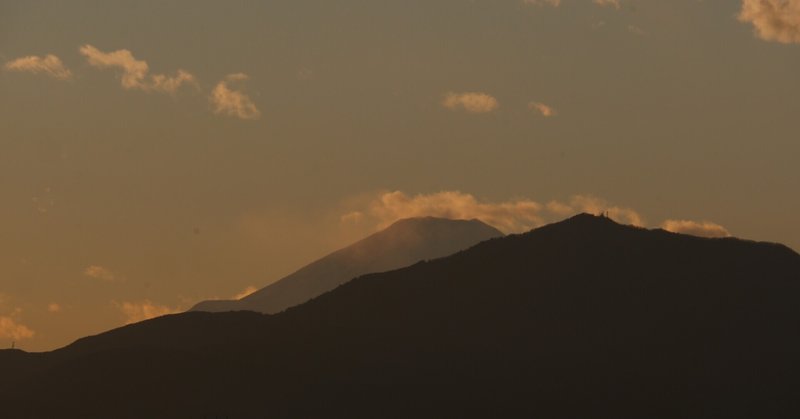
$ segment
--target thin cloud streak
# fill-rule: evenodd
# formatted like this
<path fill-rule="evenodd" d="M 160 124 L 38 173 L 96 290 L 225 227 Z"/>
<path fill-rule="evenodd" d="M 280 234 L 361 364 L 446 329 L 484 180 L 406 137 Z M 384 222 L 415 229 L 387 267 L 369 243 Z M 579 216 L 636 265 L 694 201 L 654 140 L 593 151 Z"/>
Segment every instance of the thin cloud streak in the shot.
<path fill-rule="evenodd" d="M 43 57 L 33 55 L 18 58 L 8 62 L 4 66 L 7 71 L 26 72 L 34 74 L 43 74 L 59 80 L 68 80 L 74 77 L 72 73 L 56 55 L 48 54 Z"/>
<path fill-rule="evenodd" d="M 538 6 L 544 6 L 559 7 L 561 2 L 561 0 L 523 0 L 523 4 L 533 5 Z"/>
<path fill-rule="evenodd" d="M 709 237 L 713 238 L 718 237 L 727 237 L 731 236 L 728 230 L 721 225 L 707 221 L 678 220 L 668 219 L 662 225 L 663 229 L 671 232 L 703 237 Z"/>

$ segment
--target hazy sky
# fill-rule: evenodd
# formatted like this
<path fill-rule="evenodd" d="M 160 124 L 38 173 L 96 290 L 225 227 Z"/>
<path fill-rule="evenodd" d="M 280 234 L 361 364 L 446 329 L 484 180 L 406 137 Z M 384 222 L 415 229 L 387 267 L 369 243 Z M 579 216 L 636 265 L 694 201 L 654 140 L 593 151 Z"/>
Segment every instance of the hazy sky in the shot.
<path fill-rule="evenodd" d="M 201 299 L 233 296 L 267 283 L 398 218 L 419 214 L 481 219 L 515 233 L 581 211 L 610 210 L 619 221 L 708 235 L 730 235 L 781 242 L 800 250 L 800 142 L 797 127 L 800 104 L 800 0 L 422 0 L 124 1 L 3 0 L 0 4 L 0 320 L 0 348 L 16 343 L 27 350 L 47 350 L 119 325 L 190 306 Z"/>

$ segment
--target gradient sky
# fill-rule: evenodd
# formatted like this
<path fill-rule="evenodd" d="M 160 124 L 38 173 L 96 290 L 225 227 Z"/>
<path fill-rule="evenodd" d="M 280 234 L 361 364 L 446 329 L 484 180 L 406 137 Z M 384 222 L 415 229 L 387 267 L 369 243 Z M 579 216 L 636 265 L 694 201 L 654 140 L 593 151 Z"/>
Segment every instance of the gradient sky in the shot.
<path fill-rule="evenodd" d="M 177 1 L 3 0 L 0 6 L 0 348 L 16 343 L 27 350 L 47 350 L 128 322 L 187 308 L 201 299 L 233 296 L 268 283 L 396 219 L 419 214 L 483 219 L 507 232 L 518 232 L 582 211 L 610 210 L 619 221 L 680 231 L 781 242 L 800 250 L 800 143 L 796 126 L 800 103 L 800 0 L 684 1 L 639 0 L 412 0 L 393 2 L 359 0 Z"/>

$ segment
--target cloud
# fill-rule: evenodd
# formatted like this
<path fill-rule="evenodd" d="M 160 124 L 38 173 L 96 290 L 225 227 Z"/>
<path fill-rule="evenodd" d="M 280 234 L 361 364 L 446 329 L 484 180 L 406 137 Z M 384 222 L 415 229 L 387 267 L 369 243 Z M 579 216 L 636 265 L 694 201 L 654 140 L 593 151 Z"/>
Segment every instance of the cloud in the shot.
<path fill-rule="evenodd" d="M 355 224 L 359 223 L 364 219 L 365 215 L 362 211 L 352 211 L 341 216 L 339 220 L 343 223 L 350 223 Z"/>
<path fill-rule="evenodd" d="M 620 222 L 639 226 L 643 225 L 643 218 L 635 211 L 628 208 L 611 205 L 601 199 L 590 196 L 580 195 L 574 196 L 567 202 L 552 201 L 545 205 L 535 201 L 521 198 L 499 202 L 484 202 L 469 194 L 456 191 L 448 191 L 410 196 L 400 191 L 381 193 L 368 202 L 365 209 L 346 213 L 341 218 L 341 223 L 354 224 L 365 222 L 374 222 L 380 229 L 399 219 L 415 217 L 431 216 L 455 219 L 479 219 L 507 233 L 519 233 L 582 212 L 598 214 L 608 212 L 610 217 Z"/>
<path fill-rule="evenodd" d="M 164 315 L 177 313 L 183 310 L 155 304 L 149 300 L 144 300 L 136 302 L 120 302 L 122 303 L 113 302 L 126 317 L 126 324 L 134 323 L 162 316 Z"/>
<path fill-rule="evenodd" d="M 62 309 L 61 305 L 56 303 L 49 303 L 47 307 L 48 312 L 52 313 L 56 313 L 61 311 Z"/>
<path fill-rule="evenodd" d="M 496 110 L 499 106 L 497 99 L 485 93 L 472 92 L 460 93 L 448 92 L 445 96 L 441 105 L 448 109 L 453 110 L 462 109 L 471 113 L 487 113 Z"/>
<path fill-rule="evenodd" d="M 457 219 L 479 219 L 506 232 L 517 232 L 524 231 L 543 224 L 540 214 L 542 207 L 539 203 L 522 199 L 496 203 L 489 203 L 481 202 L 472 195 L 455 191 L 446 191 L 424 195 L 409 196 L 399 191 L 383 193 L 379 198 L 372 202 L 369 209 L 371 215 L 381 221 L 381 226 L 387 225 L 399 219 L 415 217 L 430 216 Z"/>
<path fill-rule="evenodd" d="M 773 41 L 786 44 L 795 43 L 800 43 L 800 0 L 743 0 L 741 10 L 738 16 L 739 21 L 753 24 L 757 38 L 767 41 Z"/>
<path fill-rule="evenodd" d="M 533 110 L 539 113 L 546 118 L 553 117 L 557 115 L 557 111 L 553 108 L 543 103 L 537 102 L 531 102 L 528 106 L 530 110 Z"/>
<path fill-rule="evenodd" d="M 34 337 L 35 333 L 32 329 L 18 322 L 17 318 L 21 312 L 21 309 L 17 308 L 10 315 L 0 316 L 0 338 L 8 338 L 16 341 L 28 339 Z"/>
<path fill-rule="evenodd" d="M 116 278 L 113 272 L 110 270 L 101 266 L 95 265 L 91 265 L 84 270 L 84 274 L 92 278 L 101 280 L 109 282 L 113 282 Z"/>
<path fill-rule="evenodd" d="M 232 297 L 232 299 L 237 300 L 241 299 L 259 290 L 257 288 L 253 286 L 249 286 L 244 289 L 244 290 Z"/>
<path fill-rule="evenodd" d="M 72 73 L 56 55 L 49 54 L 43 57 L 35 56 L 26 56 L 10 61 L 5 64 L 5 68 L 10 71 L 27 72 L 35 74 L 44 74 L 60 80 L 68 80 L 72 78 Z"/>
<path fill-rule="evenodd" d="M 149 66 L 146 61 L 136 59 L 128 49 L 122 49 L 110 52 L 103 52 L 89 44 L 79 47 L 80 53 L 86 57 L 89 64 L 94 67 L 101 69 L 115 68 L 121 71 L 121 84 L 124 89 L 136 89 L 151 92 L 159 92 L 173 94 L 182 86 L 186 84 L 193 85 L 197 84 L 195 77 L 186 71 L 179 69 L 174 77 L 161 74 L 149 74 Z"/>
<path fill-rule="evenodd" d="M 599 6 L 606 7 L 613 7 L 616 9 L 620 9 L 621 7 L 620 0 L 592 0 L 593 3 Z"/>
<path fill-rule="evenodd" d="M 229 89 L 229 82 L 248 80 L 248 76 L 242 73 L 228 74 L 228 76 L 217 84 L 211 93 L 210 100 L 213 107 L 214 113 L 236 117 L 243 119 L 257 119 L 261 116 L 260 112 L 250 98 L 242 92 Z"/>
<path fill-rule="evenodd" d="M 671 232 L 703 237 L 729 237 L 730 233 L 722 226 L 711 222 L 705 221 L 698 222 L 689 220 L 674 220 L 670 219 L 665 221 L 662 225 L 663 229 Z"/>
<path fill-rule="evenodd" d="M 152 90 L 165 92 L 173 94 L 184 84 L 192 84 L 196 85 L 196 80 L 194 76 L 186 71 L 179 68 L 175 77 L 170 77 L 160 74 L 151 75 L 150 80 Z"/>
<path fill-rule="evenodd" d="M 540 6 L 545 6 L 557 7 L 561 4 L 561 0 L 523 0 L 523 4 L 526 4 Z"/>

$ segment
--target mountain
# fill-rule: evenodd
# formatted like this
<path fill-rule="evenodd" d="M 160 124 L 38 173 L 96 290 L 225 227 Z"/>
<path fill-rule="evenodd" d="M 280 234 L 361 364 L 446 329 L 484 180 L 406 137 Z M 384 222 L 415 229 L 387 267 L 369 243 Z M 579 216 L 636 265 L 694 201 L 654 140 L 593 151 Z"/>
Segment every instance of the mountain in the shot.
<path fill-rule="evenodd" d="M 45 354 L 0 351 L 0 404 L 4 418 L 82 418 L 445 417 L 800 417 L 800 332 L 800 255 L 782 245 L 727 238 L 709 239 L 620 225 L 604 217 L 581 215 L 525 233 L 489 240 L 454 255 L 387 272 L 364 275 L 310 301 L 274 315 L 246 312 L 191 312 L 158 318 L 79 340 L 70 346 Z"/>
<path fill-rule="evenodd" d="M 396 222 L 387 228 L 356 243 L 332 253 L 267 286 L 239 300 L 218 300 L 204 301 L 194 306 L 190 311 L 203 311 L 214 312 L 247 310 L 265 313 L 276 313 L 305 302 L 330 290 L 353 278 L 369 273 L 386 271 L 403 267 L 422 260 L 439 258 L 467 248 L 487 239 L 503 236 L 502 232 L 478 220 L 455 220 L 429 217 L 404 219 Z"/>

